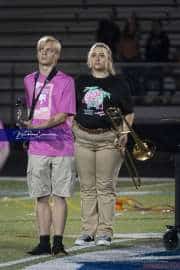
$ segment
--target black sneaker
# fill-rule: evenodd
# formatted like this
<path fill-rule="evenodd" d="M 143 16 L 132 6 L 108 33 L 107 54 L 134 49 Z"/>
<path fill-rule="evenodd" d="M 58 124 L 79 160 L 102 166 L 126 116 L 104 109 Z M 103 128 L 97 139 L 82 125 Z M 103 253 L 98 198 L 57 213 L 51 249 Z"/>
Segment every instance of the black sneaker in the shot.
<path fill-rule="evenodd" d="M 68 252 L 64 249 L 64 245 L 62 244 L 60 245 L 56 245 L 52 247 L 52 254 L 53 256 L 58 255 L 62 255 L 67 256 L 68 254 Z"/>
<path fill-rule="evenodd" d="M 75 245 L 82 246 L 94 244 L 94 237 L 91 236 L 87 234 L 85 234 L 81 235 L 77 240 L 76 238 Z"/>
<path fill-rule="evenodd" d="M 46 246 L 42 246 L 41 244 L 38 244 L 35 248 L 28 252 L 27 253 L 31 255 L 40 255 L 51 254 L 51 249 L 50 245 Z"/>

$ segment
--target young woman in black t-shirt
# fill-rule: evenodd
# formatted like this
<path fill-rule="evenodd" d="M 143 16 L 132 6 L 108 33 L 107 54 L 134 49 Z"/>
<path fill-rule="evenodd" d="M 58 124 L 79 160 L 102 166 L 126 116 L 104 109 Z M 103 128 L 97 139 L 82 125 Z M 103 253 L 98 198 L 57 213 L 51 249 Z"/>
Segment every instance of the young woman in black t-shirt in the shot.
<path fill-rule="evenodd" d="M 77 113 L 73 129 L 76 138 L 75 147 L 76 160 L 78 175 L 80 180 L 81 200 L 82 234 L 75 242 L 76 245 L 86 245 L 91 243 L 95 240 L 96 245 L 110 245 L 113 234 L 112 226 L 113 222 L 116 192 L 115 194 L 116 179 L 123 160 L 121 152 L 116 148 L 114 143 L 116 136 L 112 129 L 111 122 L 106 114 L 107 108 L 111 106 L 120 108 L 129 124 L 132 125 L 134 116 L 132 102 L 128 86 L 122 76 L 116 76 L 112 60 L 112 56 L 110 48 L 105 43 L 95 43 L 91 48 L 88 54 L 88 59 L 87 63 L 91 73 L 88 75 L 81 75 L 76 81 L 77 107 Z M 119 136 L 121 147 L 125 147 L 127 140 L 127 134 Z M 128 129 L 125 123 L 122 123 L 119 129 L 124 131 Z"/>

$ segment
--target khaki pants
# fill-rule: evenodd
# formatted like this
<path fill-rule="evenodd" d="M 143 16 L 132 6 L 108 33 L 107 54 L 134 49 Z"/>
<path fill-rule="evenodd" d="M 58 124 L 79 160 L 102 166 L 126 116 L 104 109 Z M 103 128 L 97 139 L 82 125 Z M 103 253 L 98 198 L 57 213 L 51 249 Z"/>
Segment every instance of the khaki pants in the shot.
<path fill-rule="evenodd" d="M 80 180 L 81 200 L 82 231 L 82 233 L 99 236 L 100 235 L 107 235 L 111 237 L 113 233 L 112 227 L 115 207 L 115 196 L 116 198 L 115 189 L 117 176 L 123 160 L 119 151 L 115 148 L 113 144 L 115 137 L 114 133 L 111 131 L 99 134 L 90 134 L 81 130 L 75 125 L 73 129 L 76 138 L 75 143 L 75 157 L 78 174 Z"/>

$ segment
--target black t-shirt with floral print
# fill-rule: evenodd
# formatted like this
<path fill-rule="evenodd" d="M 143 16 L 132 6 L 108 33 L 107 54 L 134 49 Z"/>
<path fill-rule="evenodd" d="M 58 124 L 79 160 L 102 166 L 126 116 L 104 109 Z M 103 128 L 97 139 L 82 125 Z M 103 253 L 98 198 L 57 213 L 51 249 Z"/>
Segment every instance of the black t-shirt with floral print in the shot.
<path fill-rule="evenodd" d="M 78 123 L 82 126 L 86 128 L 92 129 L 99 128 L 111 128 L 111 123 L 106 115 L 106 111 L 108 107 L 119 107 L 124 115 L 126 115 L 133 112 L 133 104 L 132 99 L 128 85 L 121 75 L 112 76 L 112 75 L 105 78 L 96 78 L 91 75 L 80 75 L 76 80 L 76 86 L 77 108 L 77 114 L 75 118 Z"/>

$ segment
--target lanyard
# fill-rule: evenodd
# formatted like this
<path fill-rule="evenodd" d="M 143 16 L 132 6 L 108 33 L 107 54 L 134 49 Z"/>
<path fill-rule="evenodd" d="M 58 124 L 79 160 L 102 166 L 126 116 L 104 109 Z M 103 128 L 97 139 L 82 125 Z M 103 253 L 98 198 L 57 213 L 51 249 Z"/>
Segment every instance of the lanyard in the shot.
<path fill-rule="evenodd" d="M 34 78 L 34 87 L 33 92 L 32 103 L 29 114 L 28 119 L 29 120 L 31 120 L 33 117 L 34 112 L 35 108 L 35 107 L 40 96 L 47 83 L 49 83 L 57 73 L 57 69 L 54 67 L 51 71 L 50 73 L 45 80 L 43 85 L 39 91 L 38 95 L 36 97 L 35 95 L 37 82 L 40 74 L 39 72 L 36 72 Z"/>

